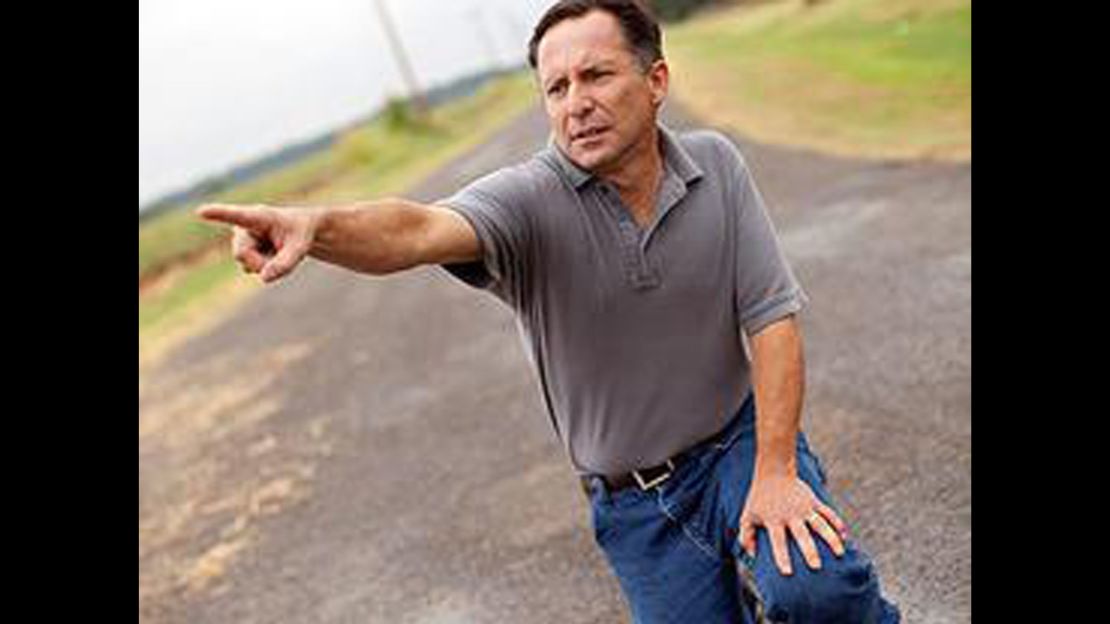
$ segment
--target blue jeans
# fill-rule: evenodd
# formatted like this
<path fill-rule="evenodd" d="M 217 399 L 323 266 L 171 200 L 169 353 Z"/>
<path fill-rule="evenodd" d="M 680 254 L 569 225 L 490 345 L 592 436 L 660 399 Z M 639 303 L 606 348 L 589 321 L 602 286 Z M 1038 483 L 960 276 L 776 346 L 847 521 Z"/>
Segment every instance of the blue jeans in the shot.
<path fill-rule="evenodd" d="M 792 537 L 788 540 L 793 576 L 782 576 L 774 563 L 767 531 L 758 528 L 755 559 L 744 553 L 737 538 L 738 520 L 750 485 L 755 457 L 754 401 L 750 395 L 718 440 L 699 449 L 663 483 L 645 492 L 636 485 L 612 492 L 598 475 L 588 477 L 595 539 L 619 581 L 635 624 L 707 624 L 766 621 L 812 624 L 898 623 L 901 617 L 896 607 L 881 596 L 878 578 L 867 555 L 848 539 L 843 556 L 838 559 L 822 539 L 814 535 L 823 566 L 819 571 L 810 570 Z M 826 489 L 826 478 L 819 459 L 811 451 L 803 433 L 797 440 L 798 474 L 823 502 L 836 509 Z"/>

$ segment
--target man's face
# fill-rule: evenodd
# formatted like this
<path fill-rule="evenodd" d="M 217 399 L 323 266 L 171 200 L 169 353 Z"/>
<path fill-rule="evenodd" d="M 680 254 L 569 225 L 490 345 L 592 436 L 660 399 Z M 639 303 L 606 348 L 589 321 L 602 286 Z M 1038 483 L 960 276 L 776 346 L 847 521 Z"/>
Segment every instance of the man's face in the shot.
<path fill-rule="evenodd" d="M 624 38 L 616 18 L 604 11 L 592 11 L 582 16 L 562 21 L 546 32 L 537 49 L 537 73 L 544 103 L 557 145 L 579 166 L 597 174 L 619 168 L 635 149 L 654 148 L 653 144 L 645 142 L 667 90 L 668 70 L 664 61 L 658 61 L 645 73 Z"/>

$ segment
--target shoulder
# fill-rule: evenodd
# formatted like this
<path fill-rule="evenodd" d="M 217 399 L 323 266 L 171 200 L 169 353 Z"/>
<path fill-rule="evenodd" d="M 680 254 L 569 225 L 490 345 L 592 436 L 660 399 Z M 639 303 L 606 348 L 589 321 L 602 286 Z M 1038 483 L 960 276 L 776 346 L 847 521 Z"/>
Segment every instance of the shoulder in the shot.
<path fill-rule="evenodd" d="M 704 179 L 700 184 L 711 196 L 721 198 L 725 205 L 733 209 L 728 211 L 730 214 L 734 212 L 756 214 L 745 207 L 761 202 L 751 170 L 737 143 L 725 133 L 714 129 L 701 129 L 682 133 L 677 140 L 687 154 L 698 166 L 704 174 Z"/>
<path fill-rule="evenodd" d="M 738 164 L 742 167 L 747 167 L 744 157 L 735 141 L 722 131 L 706 128 L 684 132 L 679 135 L 679 141 L 683 143 L 683 146 L 699 164 L 710 161 L 724 161 L 728 164 Z"/>
<path fill-rule="evenodd" d="M 709 187 L 721 189 L 727 201 L 731 202 L 744 195 L 753 184 L 752 173 L 745 158 L 736 142 L 726 134 L 714 129 L 700 129 L 681 133 L 677 141 L 707 177 Z"/>
<path fill-rule="evenodd" d="M 487 173 L 475 179 L 459 191 L 459 195 L 469 196 L 481 201 L 498 203 L 505 207 L 525 209 L 536 200 L 548 196 L 553 185 L 559 184 L 557 175 L 535 155 L 528 160 Z"/>
<path fill-rule="evenodd" d="M 740 149 L 732 139 L 722 132 L 714 129 L 698 129 L 678 134 L 678 141 L 696 163 L 703 169 L 708 171 L 737 173 L 747 171 L 747 163 Z"/>

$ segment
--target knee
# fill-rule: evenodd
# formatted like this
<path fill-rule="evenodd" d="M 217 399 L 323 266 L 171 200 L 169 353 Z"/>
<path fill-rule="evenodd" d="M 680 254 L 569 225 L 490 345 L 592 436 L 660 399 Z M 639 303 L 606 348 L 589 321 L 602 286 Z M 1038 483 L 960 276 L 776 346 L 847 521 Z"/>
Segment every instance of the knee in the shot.
<path fill-rule="evenodd" d="M 875 611 L 880 605 L 878 582 L 869 561 L 857 559 L 846 561 L 847 553 L 844 558 L 832 561 L 823 561 L 822 569 L 815 571 L 803 566 L 795 568 L 792 576 L 783 576 L 774 569 L 759 583 L 766 615 L 769 620 L 776 622 L 839 623 L 864 622 L 873 621 Z"/>

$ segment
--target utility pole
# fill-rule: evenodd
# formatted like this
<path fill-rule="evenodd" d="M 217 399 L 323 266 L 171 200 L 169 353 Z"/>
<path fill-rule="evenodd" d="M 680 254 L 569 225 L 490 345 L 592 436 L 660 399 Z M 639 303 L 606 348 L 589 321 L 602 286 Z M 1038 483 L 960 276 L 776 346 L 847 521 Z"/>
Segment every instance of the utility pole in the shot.
<path fill-rule="evenodd" d="M 417 82 L 416 78 L 404 49 L 394 27 L 385 4 L 385 0 L 375 0 L 375 4 L 393 54 L 410 94 L 414 101 L 417 111 L 422 114 L 427 111 L 428 105 L 424 95 Z"/>
<path fill-rule="evenodd" d="M 489 69 L 494 70 L 500 69 L 501 63 L 499 56 L 497 52 L 494 39 L 484 18 L 484 14 L 481 7 L 475 7 L 465 13 L 473 20 L 475 27 L 475 31 L 481 35 L 477 38 L 481 40 L 485 48 Z"/>

